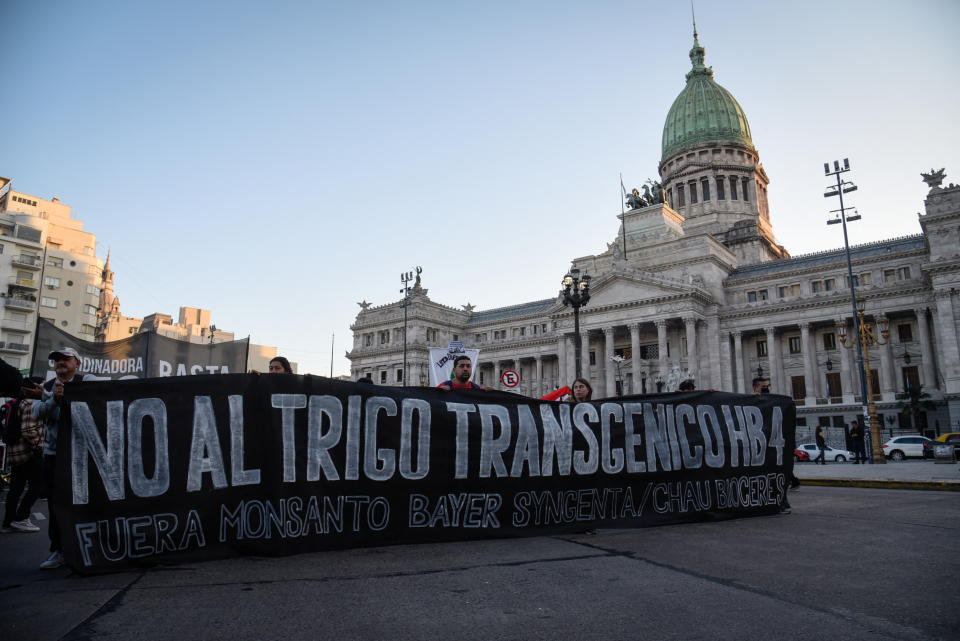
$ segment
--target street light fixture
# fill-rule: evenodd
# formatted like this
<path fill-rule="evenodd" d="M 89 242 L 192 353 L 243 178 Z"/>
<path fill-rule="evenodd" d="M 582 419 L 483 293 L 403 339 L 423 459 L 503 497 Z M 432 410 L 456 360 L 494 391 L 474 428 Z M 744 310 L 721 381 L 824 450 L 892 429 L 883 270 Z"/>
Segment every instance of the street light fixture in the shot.
<path fill-rule="evenodd" d="M 855 213 L 849 217 L 845 214 L 849 209 L 856 213 L 856 208 L 844 207 L 843 194 L 857 190 L 855 184 L 841 180 L 841 174 L 850 171 L 849 159 L 844 158 L 842 168 L 837 160 L 833 161 L 833 171 L 831 171 L 829 163 L 824 163 L 825 176 L 834 176 L 836 183 L 827 188 L 824 197 L 838 196 L 840 208 L 831 213 L 839 213 L 839 221 L 843 227 L 844 244 L 854 323 L 854 334 L 859 336 L 863 333 L 860 324 L 863 315 L 859 310 L 856 289 L 857 284 L 853 273 L 847 226 L 847 221 L 860 220 L 860 215 Z M 868 392 L 869 382 L 866 374 L 864 348 L 861 340 L 856 340 L 857 360 L 860 376 L 861 396 L 867 404 L 862 411 L 865 423 L 873 431 L 875 424 L 875 407 L 872 419 L 870 409 L 872 401 Z M 873 463 L 886 463 L 881 450 L 879 458 L 872 456 Z M 839 323 L 837 329 L 842 341 L 846 331 L 845 324 L 841 330 Z M 873 448 L 879 448 L 879 442 L 873 442 Z M 832 219 L 828 224 L 835 224 Z"/>
<path fill-rule="evenodd" d="M 404 286 L 400 291 L 404 296 L 401 305 L 404 311 L 403 346 L 403 372 L 402 377 L 403 386 L 407 387 L 407 333 L 408 309 L 410 298 L 410 290 L 409 283 L 415 279 L 412 271 L 401 273 L 400 279 Z"/>
<path fill-rule="evenodd" d="M 845 348 L 852 349 L 855 342 L 862 355 L 862 365 L 866 372 L 870 372 L 869 347 L 884 345 L 888 342 L 889 334 L 888 322 L 883 318 L 876 320 L 873 324 L 865 322 L 865 303 L 864 298 L 857 299 L 855 322 L 856 336 L 848 336 L 845 323 L 838 323 L 836 327 L 841 345 Z M 873 397 L 872 378 L 867 376 L 863 379 L 867 409 L 867 420 L 871 438 L 871 456 L 874 463 L 886 463 L 886 459 L 882 450 L 880 431 L 881 425 L 877 418 L 876 405 Z M 874 329 L 879 330 L 879 336 L 875 333 Z"/>
<path fill-rule="evenodd" d="M 573 307 L 575 326 L 575 378 L 582 378 L 582 349 L 579 320 L 579 310 L 590 301 L 589 286 L 591 277 L 585 274 L 581 277 L 579 268 L 572 268 L 562 281 L 563 305 Z"/>

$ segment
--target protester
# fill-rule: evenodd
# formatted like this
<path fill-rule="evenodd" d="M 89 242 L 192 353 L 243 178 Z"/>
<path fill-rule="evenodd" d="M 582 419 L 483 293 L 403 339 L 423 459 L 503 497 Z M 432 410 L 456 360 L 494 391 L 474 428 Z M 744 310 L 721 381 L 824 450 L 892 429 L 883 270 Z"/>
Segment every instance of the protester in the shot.
<path fill-rule="evenodd" d="M 292 368 L 288 359 L 282 356 L 277 356 L 270 360 L 268 367 L 268 373 L 275 374 L 292 374 L 293 372 Z"/>
<path fill-rule="evenodd" d="M 31 399 L 15 400 L 7 405 L 8 409 L 7 414 L 4 418 L 4 441 L 7 445 L 7 459 L 11 466 L 10 484 L 6 500 L 4 516 L 0 532 L 15 532 L 30 533 L 39 532 L 40 528 L 30 520 L 31 509 L 35 501 L 39 498 L 42 485 L 43 438 L 44 430 L 42 421 L 35 419 L 33 415 L 33 404 L 37 402 Z"/>
<path fill-rule="evenodd" d="M 84 376 L 77 373 L 80 363 L 79 353 L 73 348 L 65 347 L 49 353 L 48 359 L 54 362 L 55 378 L 49 380 L 42 386 L 43 392 L 41 401 L 33 404 L 33 417 L 44 422 L 43 477 L 45 493 L 52 505 L 56 484 L 56 463 L 58 432 L 65 383 L 84 380 Z M 50 505 L 48 534 L 50 541 L 50 556 L 40 564 L 40 569 L 52 569 L 60 567 L 64 564 L 59 531 L 55 512 Z"/>
<path fill-rule="evenodd" d="M 852 450 L 854 454 L 854 464 L 867 463 L 864 444 L 864 430 L 858 420 L 854 419 L 850 424 L 849 435 L 850 437 Z"/>
<path fill-rule="evenodd" d="M 572 390 L 572 395 L 566 399 L 569 402 L 587 402 L 592 400 L 592 387 L 589 382 L 584 378 L 576 378 L 571 386 Z"/>
<path fill-rule="evenodd" d="M 752 379 L 752 386 L 754 394 L 770 394 L 770 381 L 767 377 L 759 376 Z"/>
<path fill-rule="evenodd" d="M 681 392 L 691 391 L 695 391 L 695 382 L 691 379 L 687 379 L 680 383 L 678 387 L 678 391 Z"/>
<path fill-rule="evenodd" d="M 474 383 L 470 380 L 472 373 L 472 362 L 467 355 L 462 355 L 455 358 L 453 364 L 453 378 L 440 383 L 437 388 L 449 391 L 456 389 L 481 389 L 489 391 L 491 388 L 487 387 L 483 387 Z"/>
<path fill-rule="evenodd" d="M 816 445 L 819 449 L 819 455 L 815 458 L 813 462 L 825 465 L 825 455 L 826 441 L 823 427 L 818 425 L 815 432 L 815 439 Z"/>
<path fill-rule="evenodd" d="M 358 379 L 357 381 L 358 383 L 374 385 L 375 384 L 371 375 L 369 373 L 364 376 Z"/>

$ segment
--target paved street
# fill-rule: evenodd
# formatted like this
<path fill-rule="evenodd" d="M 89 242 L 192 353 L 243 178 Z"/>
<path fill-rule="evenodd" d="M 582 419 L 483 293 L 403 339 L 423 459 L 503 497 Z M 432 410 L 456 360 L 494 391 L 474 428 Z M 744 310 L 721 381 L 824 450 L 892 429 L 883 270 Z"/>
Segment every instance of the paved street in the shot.
<path fill-rule="evenodd" d="M 46 556 L 44 534 L 0 534 L 0 636 L 3 640 L 106 639 L 603 639 L 960 639 L 958 535 L 960 531 L 960 492 L 804 486 L 791 494 L 793 515 L 633 530 L 601 530 L 598 534 L 362 549 L 277 558 L 243 558 L 86 578 L 61 570 L 42 572 L 35 567 Z"/>

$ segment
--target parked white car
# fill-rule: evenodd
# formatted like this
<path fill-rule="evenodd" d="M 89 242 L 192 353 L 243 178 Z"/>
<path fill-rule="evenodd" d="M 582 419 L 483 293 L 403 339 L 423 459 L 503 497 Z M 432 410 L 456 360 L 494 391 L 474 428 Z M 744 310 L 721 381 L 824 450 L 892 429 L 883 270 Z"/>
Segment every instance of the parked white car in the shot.
<path fill-rule="evenodd" d="M 892 460 L 897 461 L 901 461 L 909 457 L 924 458 L 924 443 L 932 442 L 929 438 L 917 435 L 910 436 L 895 436 L 882 445 L 883 449 L 885 455 Z"/>
<path fill-rule="evenodd" d="M 850 451 L 835 449 L 828 446 L 825 449 L 825 460 L 835 462 L 845 462 L 854 458 L 854 454 Z M 816 444 L 809 443 L 798 445 L 797 448 L 806 452 L 812 461 L 818 457 L 820 453 L 820 449 Z"/>

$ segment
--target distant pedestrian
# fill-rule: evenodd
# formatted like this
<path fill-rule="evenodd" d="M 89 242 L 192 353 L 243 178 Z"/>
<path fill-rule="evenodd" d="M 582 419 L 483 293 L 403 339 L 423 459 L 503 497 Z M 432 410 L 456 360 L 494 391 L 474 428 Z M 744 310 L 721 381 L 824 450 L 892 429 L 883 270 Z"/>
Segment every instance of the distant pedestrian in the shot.
<path fill-rule="evenodd" d="M 815 439 L 816 445 L 819 450 L 819 455 L 815 458 L 813 462 L 825 465 L 825 457 L 826 441 L 823 426 L 818 425 L 815 432 Z"/>
<path fill-rule="evenodd" d="M 851 446 L 854 454 L 854 464 L 866 463 L 867 459 L 865 454 L 864 439 L 865 436 L 864 431 L 858 420 L 854 419 L 850 424 L 849 434 L 851 442 Z"/>
<path fill-rule="evenodd" d="M 693 379 L 687 379 L 680 383 L 678 387 L 678 392 L 695 391 L 696 389 Z"/>

